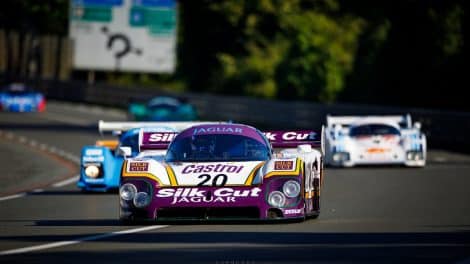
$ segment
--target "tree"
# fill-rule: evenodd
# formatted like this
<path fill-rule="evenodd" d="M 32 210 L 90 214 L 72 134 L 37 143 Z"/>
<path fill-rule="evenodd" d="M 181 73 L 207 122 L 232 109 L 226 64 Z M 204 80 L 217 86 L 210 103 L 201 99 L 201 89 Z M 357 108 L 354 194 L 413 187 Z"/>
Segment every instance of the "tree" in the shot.
<path fill-rule="evenodd" d="M 187 52 L 182 54 L 183 70 L 188 72 L 190 85 L 195 90 L 202 86 L 211 91 L 239 94 L 262 97 L 288 99 L 301 98 L 323 102 L 332 102 L 343 88 L 346 75 L 351 71 L 357 46 L 357 40 L 365 22 L 361 19 L 338 13 L 338 6 L 336 0 L 287 1 L 265 0 L 255 1 L 245 0 L 243 1 L 215 1 L 199 3 L 183 1 L 183 26 L 185 47 L 193 51 L 191 55 Z M 188 21 L 195 9 L 206 18 L 202 21 Z M 195 55 L 194 47 L 200 48 L 199 55 Z M 194 60 L 194 56 L 204 56 L 205 60 L 200 59 Z M 191 73 L 191 69 L 195 69 L 199 74 Z M 199 34 L 198 40 L 193 36 Z M 201 70 L 199 62 L 204 66 Z"/>

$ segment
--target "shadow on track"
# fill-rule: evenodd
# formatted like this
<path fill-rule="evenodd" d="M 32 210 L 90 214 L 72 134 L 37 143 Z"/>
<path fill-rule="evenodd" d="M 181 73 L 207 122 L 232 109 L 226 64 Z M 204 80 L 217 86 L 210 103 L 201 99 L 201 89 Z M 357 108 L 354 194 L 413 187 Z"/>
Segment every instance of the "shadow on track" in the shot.
<path fill-rule="evenodd" d="M 138 263 L 152 263 L 155 259 L 159 263 L 297 263 L 327 263 L 332 262 L 351 263 L 355 262 L 362 263 L 454 263 L 464 260 L 468 261 L 470 254 L 470 233 L 468 229 L 464 232 L 395 233 L 327 233 L 287 232 L 150 232 L 130 234 L 105 238 L 94 242 L 94 250 L 83 251 L 70 248 L 66 251 L 41 251 L 30 254 L 11 256 L 12 260 L 23 261 L 30 259 L 72 263 L 82 263 L 88 260 L 99 260 L 105 263 L 123 263 L 126 259 Z M 31 241 L 42 241 L 51 242 L 75 240 L 77 236 L 65 235 L 46 236 L 0 237 L 0 240 Z M 101 234 L 89 234 L 93 236 Z"/>
<path fill-rule="evenodd" d="M 28 195 L 35 196 L 52 196 L 56 195 L 60 196 L 61 195 L 117 195 L 118 191 L 117 190 L 113 190 L 105 192 L 89 192 L 80 190 L 76 189 L 78 190 L 48 190 L 40 192 L 28 192 Z"/>
<path fill-rule="evenodd" d="M 79 227 L 88 226 L 120 226 L 121 224 L 119 220 L 115 219 L 88 219 L 84 220 L 45 220 L 33 221 L 35 222 L 34 226 L 57 226 L 74 227 L 81 226 Z"/>
<path fill-rule="evenodd" d="M 133 226 L 141 226 L 164 225 L 181 226 L 198 225 L 202 226 L 204 225 L 208 226 L 213 225 L 252 225 L 261 224 L 265 225 L 270 224 L 274 225 L 283 224 L 301 223 L 301 220 L 270 220 L 272 221 L 266 220 L 176 220 L 172 221 L 168 220 L 162 221 L 137 221 L 131 224 L 125 224 L 121 221 L 117 219 L 103 219 L 91 220 L 85 219 L 83 220 L 38 220 L 34 221 L 34 226 L 71 226 L 69 227 L 78 226 L 120 226 L 126 228 L 133 228 Z"/>

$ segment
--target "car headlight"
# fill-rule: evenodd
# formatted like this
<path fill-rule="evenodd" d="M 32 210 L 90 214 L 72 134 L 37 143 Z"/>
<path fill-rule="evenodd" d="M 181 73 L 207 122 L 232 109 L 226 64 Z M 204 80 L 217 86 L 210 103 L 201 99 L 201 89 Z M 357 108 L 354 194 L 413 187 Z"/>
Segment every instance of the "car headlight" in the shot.
<path fill-rule="evenodd" d="M 283 207 L 286 201 L 286 197 L 285 196 L 282 192 L 278 191 L 273 191 L 275 192 L 271 192 L 268 197 L 268 202 L 271 206 L 276 207 Z"/>
<path fill-rule="evenodd" d="M 413 153 L 412 152 L 408 152 L 407 154 L 407 158 L 408 160 L 412 160 L 413 158 Z"/>
<path fill-rule="evenodd" d="M 134 204 L 137 208 L 142 208 L 148 206 L 148 205 L 150 202 L 150 196 L 145 192 L 138 192 L 135 196 L 133 200 Z"/>
<path fill-rule="evenodd" d="M 283 192 L 287 197 L 291 198 L 296 197 L 299 195 L 300 191 L 300 185 L 297 181 L 291 180 L 290 180 L 283 184 Z"/>
<path fill-rule="evenodd" d="M 100 170 L 98 166 L 94 165 L 88 165 L 90 166 L 86 166 L 85 171 L 85 175 L 91 178 L 97 178 L 99 176 L 100 172 Z"/>
<path fill-rule="evenodd" d="M 121 198 L 124 200 L 129 201 L 133 200 L 137 192 L 137 189 L 134 184 L 126 183 L 120 187 L 119 193 Z"/>
<path fill-rule="evenodd" d="M 421 153 L 417 153 L 416 157 L 415 155 L 415 159 L 416 161 L 420 160 L 424 160 L 424 155 Z"/>
<path fill-rule="evenodd" d="M 423 160 L 424 158 L 423 154 L 421 152 L 417 152 L 411 151 L 409 153 L 408 151 L 406 156 L 407 160 L 412 160 L 416 161 Z"/>
<path fill-rule="evenodd" d="M 349 153 L 345 152 L 338 152 L 333 154 L 333 159 L 335 162 L 339 162 L 346 161 L 350 159 L 349 157 Z"/>

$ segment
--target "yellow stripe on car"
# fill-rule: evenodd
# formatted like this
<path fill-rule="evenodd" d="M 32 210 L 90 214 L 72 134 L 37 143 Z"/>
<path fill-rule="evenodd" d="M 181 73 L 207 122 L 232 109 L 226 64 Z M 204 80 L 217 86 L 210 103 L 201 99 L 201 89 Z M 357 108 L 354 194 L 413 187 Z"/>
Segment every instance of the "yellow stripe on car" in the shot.
<path fill-rule="evenodd" d="M 159 186 L 165 186 L 165 184 L 163 184 L 159 178 L 154 175 L 150 173 L 144 172 L 139 172 L 135 173 L 129 172 L 126 171 L 127 165 L 127 161 L 124 161 L 121 174 L 122 176 L 127 178 L 132 177 L 139 177 L 148 178 L 154 180 L 158 182 Z"/>
<path fill-rule="evenodd" d="M 265 163 L 266 162 L 262 162 L 256 166 L 251 172 L 249 176 L 246 180 L 244 184 L 244 185 L 249 186 L 251 186 L 254 178 L 256 174 L 260 167 L 262 167 Z"/>
<path fill-rule="evenodd" d="M 263 177 L 266 178 L 267 178 L 275 176 L 296 176 L 300 174 L 301 172 L 301 166 L 302 162 L 298 157 L 296 160 L 296 166 L 295 170 L 291 171 L 272 171 L 268 173 Z"/>
<path fill-rule="evenodd" d="M 178 186 L 178 183 L 174 172 L 172 168 L 167 164 L 165 164 L 165 168 L 167 172 L 168 177 L 169 177 L 171 187 L 172 186 Z"/>

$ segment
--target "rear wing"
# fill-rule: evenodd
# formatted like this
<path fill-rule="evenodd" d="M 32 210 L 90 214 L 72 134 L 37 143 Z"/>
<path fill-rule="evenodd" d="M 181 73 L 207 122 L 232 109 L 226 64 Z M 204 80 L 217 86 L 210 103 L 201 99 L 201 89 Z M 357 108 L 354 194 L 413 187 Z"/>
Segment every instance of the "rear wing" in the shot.
<path fill-rule="evenodd" d="M 195 125 L 221 123 L 226 123 L 221 121 L 184 121 L 162 122 L 126 122 L 106 121 L 100 120 L 98 124 L 98 129 L 100 133 L 107 132 L 121 133 L 134 128 L 155 127 L 164 128 L 168 128 L 169 130 L 180 131 Z"/>
<path fill-rule="evenodd" d="M 301 145 L 309 145 L 313 148 L 320 148 L 323 153 L 324 148 L 323 141 L 323 135 L 324 131 L 323 126 L 321 132 L 310 130 L 290 130 L 282 131 L 278 130 L 274 131 L 263 131 L 264 134 L 271 144 L 273 148 L 296 148 Z"/>
<path fill-rule="evenodd" d="M 161 122 L 126 122 L 106 121 L 100 120 L 98 124 L 99 133 L 112 132 L 115 134 L 120 134 L 131 129 L 140 128 L 139 133 L 139 151 L 148 150 L 157 150 L 166 149 L 170 143 L 179 132 L 194 125 L 207 124 L 215 124 L 226 123 L 221 121 L 183 121 Z"/>
<path fill-rule="evenodd" d="M 366 122 L 376 122 L 381 123 L 385 122 L 394 123 L 398 124 L 401 128 L 412 128 L 412 123 L 410 114 L 405 115 L 375 115 L 353 116 L 335 116 L 327 115 L 326 119 L 327 127 L 330 128 L 336 126 L 348 127 L 353 124 L 357 123 Z"/>

